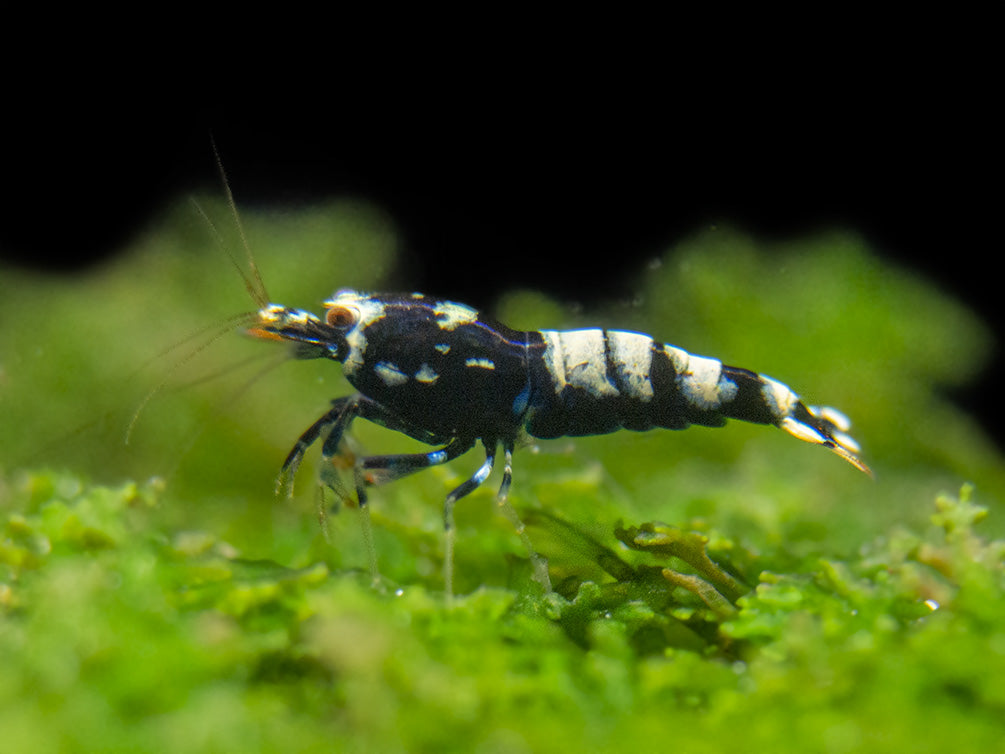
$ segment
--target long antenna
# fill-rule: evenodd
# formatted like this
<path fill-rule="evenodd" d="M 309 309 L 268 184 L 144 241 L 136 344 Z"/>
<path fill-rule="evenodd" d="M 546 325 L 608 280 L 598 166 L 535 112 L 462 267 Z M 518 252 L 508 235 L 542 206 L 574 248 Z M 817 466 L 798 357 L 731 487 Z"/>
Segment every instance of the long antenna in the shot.
<path fill-rule="evenodd" d="M 249 295 L 258 308 L 263 308 L 269 304 L 270 300 L 247 239 L 216 143 L 211 134 L 210 139 L 217 168 L 221 181 L 247 260 L 247 272 L 241 265 L 229 245 L 225 243 L 219 231 L 197 200 L 191 199 L 192 204 L 205 221 L 242 280 Z M 210 335 L 206 341 L 198 344 L 167 371 L 163 379 L 151 390 L 147 393 L 134 412 L 127 426 L 124 441 L 127 446 L 130 442 L 133 432 L 144 410 L 153 397 L 163 390 L 172 374 L 229 331 L 235 322 L 251 322 L 254 318 L 254 313 L 243 313 L 230 318 L 224 323 L 211 326 L 195 334 L 199 336 L 208 331 Z M 191 336 L 181 342 L 186 343 L 191 341 Z M 176 345 L 167 350 L 173 350 Z"/>
<path fill-rule="evenodd" d="M 152 399 L 165 388 L 174 373 L 223 336 L 231 331 L 235 322 L 249 321 L 253 315 L 249 313 L 245 313 L 228 318 L 226 322 L 214 325 L 209 328 L 204 328 L 195 334 L 198 338 L 208 331 L 210 336 L 203 342 L 199 343 L 166 371 L 161 381 L 148 392 L 136 408 L 127 426 L 124 438 L 124 444 L 129 445 L 135 428 L 143 412 Z M 191 341 L 191 336 L 181 342 L 185 343 Z M 168 351 L 172 350 L 178 346 L 172 346 Z"/>
<path fill-rule="evenodd" d="M 248 268 L 250 275 L 240 265 L 228 246 L 224 245 L 231 262 L 241 277 L 245 284 L 246 289 L 254 302 L 261 308 L 269 304 L 271 300 L 266 290 L 246 236 L 217 145 L 211 133 L 210 138 L 215 159 L 222 186 L 244 249 Z M 200 213 L 205 217 L 205 213 L 199 208 Z M 206 218 L 212 228 L 212 223 Z"/>

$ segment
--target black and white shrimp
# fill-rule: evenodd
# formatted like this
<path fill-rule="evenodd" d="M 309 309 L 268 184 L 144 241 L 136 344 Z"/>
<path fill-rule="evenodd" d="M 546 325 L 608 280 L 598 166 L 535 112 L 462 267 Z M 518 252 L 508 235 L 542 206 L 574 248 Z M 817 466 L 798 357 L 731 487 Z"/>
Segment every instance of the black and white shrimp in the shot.
<path fill-rule="evenodd" d="M 333 487 L 345 431 L 359 417 L 439 448 L 426 453 L 361 457 L 354 460 L 355 485 L 360 509 L 366 511 L 366 486 L 396 480 L 418 470 L 451 461 L 481 443 L 486 458 L 474 474 L 448 494 L 444 505 L 446 590 L 452 591 L 453 511 L 456 502 L 480 486 L 489 476 L 501 446 L 505 467 L 497 499 L 516 526 L 535 564 L 536 578 L 547 586 L 547 567 L 535 553 L 506 498 L 512 481 L 512 454 L 521 437 L 542 438 L 605 434 L 618 430 L 683 429 L 691 425 L 718 427 L 730 419 L 777 426 L 798 439 L 823 446 L 867 474 L 857 443 L 848 435 L 849 421 L 835 409 L 805 405 L 790 388 L 767 376 L 696 355 L 635 332 L 602 329 L 518 331 L 487 318 L 469 306 L 418 294 L 370 294 L 342 289 L 324 304 L 324 316 L 271 303 L 262 307 L 247 332 L 256 337 L 288 342 L 299 359 L 327 358 L 342 363 L 344 375 L 358 392 L 332 401 L 332 407 L 303 433 L 283 463 L 279 483 L 285 485 L 293 478 L 309 446 L 322 438 L 322 481 Z"/>

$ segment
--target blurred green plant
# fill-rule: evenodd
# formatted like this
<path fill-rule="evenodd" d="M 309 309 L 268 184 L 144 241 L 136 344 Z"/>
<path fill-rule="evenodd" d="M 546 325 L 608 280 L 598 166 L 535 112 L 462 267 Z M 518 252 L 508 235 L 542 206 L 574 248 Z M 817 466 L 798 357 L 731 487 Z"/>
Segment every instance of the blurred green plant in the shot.
<path fill-rule="evenodd" d="M 731 230 L 707 231 L 668 253 L 641 276 L 633 301 L 574 309 L 530 290 L 507 293 L 496 303 L 498 317 L 514 327 L 606 326 L 642 330 L 692 351 L 772 374 L 812 401 L 846 410 L 877 478 L 873 482 L 826 453 L 767 428 L 745 425 L 558 441 L 517 454 L 512 496 L 538 549 L 549 558 L 555 593 L 540 594 L 518 540 L 484 489 L 457 508 L 457 603 L 448 611 L 441 594 L 442 495 L 477 463 L 470 459 L 375 490 L 372 501 L 382 589 L 371 589 L 353 510 L 331 518 L 330 544 L 318 531 L 310 469 L 303 470 L 293 501 L 272 497 L 274 474 L 294 438 L 347 386 L 333 364 L 278 364 L 274 348 L 230 336 L 223 318 L 252 307 L 211 230 L 188 205 L 180 205 L 141 237 L 120 263 L 71 281 L 0 269 L 0 664 L 0 732 L 11 751 L 283 751 L 319 748 L 350 751 L 637 750 L 665 743 L 677 750 L 936 751 L 959 745 L 993 751 L 1005 734 L 1005 614 L 1001 501 L 1005 486 L 1001 455 L 973 421 L 942 396 L 978 373 L 991 347 L 991 334 L 966 308 L 917 278 L 878 262 L 855 236 L 837 233 L 770 248 Z M 300 212 L 244 213 L 246 230 L 270 293 L 283 303 L 312 308 L 337 287 L 385 288 L 395 264 L 395 235 L 386 218 L 367 205 L 343 202 Z M 360 427 L 358 441 L 383 451 L 414 447 L 380 428 Z M 229 228 L 225 206 L 202 200 L 219 228 Z M 240 241 L 224 230 L 224 243 L 240 252 Z"/>

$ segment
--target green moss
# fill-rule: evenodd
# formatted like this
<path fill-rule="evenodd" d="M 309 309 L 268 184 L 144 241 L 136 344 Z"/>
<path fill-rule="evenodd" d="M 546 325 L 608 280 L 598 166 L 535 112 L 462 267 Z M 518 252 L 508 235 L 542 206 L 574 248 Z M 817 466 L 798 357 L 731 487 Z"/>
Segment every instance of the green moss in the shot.
<path fill-rule="evenodd" d="M 440 499 L 478 460 L 472 458 L 375 490 L 372 501 L 382 586 L 371 589 L 354 510 L 331 517 L 327 542 L 318 529 L 309 468 L 291 501 L 272 497 L 274 475 L 291 442 L 346 386 L 330 364 L 273 364 L 270 346 L 234 338 L 222 318 L 250 304 L 205 225 L 185 206 L 145 234 L 122 263 L 71 283 L 0 270 L 0 451 L 0 730 L 10 751 L 468 751 L 472 750 L 887 751 L 995 750 L 1005 734 L 1004 466 L 992 443 L 939 393 L 976 375 L 990 347 L 990 334 L 966 309 L 925 283 L 880 263 L 852 236 L 837 234 L 770 249 L 732 231 L 708 232 L 672 251 L 640 279 L 636 303 L 575 313 L 529 290 L 501 299 L 499 317 L 526 326 L 610 325 L 645 330 L 688 349 L 773 374 L 813 401 L 838 406 L 852 417 L 875 482 L 820 450 L 759 426 L 563 440 L 517 454 L 512 497 L 537 548 L 549 558 L 555 593 L 541 595 L 517 538 L 484 489 L 457 508 L 457 597 L 449 610 L 443 598 Z M 271 294 L 286 303 L 309 307 L 343 284 L 374 288 L 393 266 L 394 234 L 371 208 L 347 204 L 303 212 L 243 218 Z M 412 447 L 406 439 L 361 426 L 358 440 L 380 450 Z M 121 442 L 136 407 L 156 388 L 133 427 L 128 447 Z M 225 228 L 227 210 L 206 202 L 207 213 Z"/>

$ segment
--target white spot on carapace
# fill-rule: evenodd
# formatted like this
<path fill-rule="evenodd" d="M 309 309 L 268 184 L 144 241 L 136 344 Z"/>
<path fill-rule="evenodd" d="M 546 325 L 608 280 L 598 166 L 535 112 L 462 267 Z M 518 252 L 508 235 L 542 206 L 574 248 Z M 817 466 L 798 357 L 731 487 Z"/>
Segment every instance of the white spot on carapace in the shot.
<path fill-rule="evenodd" d="M 609 348 L 614 362 L 625 385 L 629 396 L 647 402 L 653 398 L 653 390 L 650 379 L 653 340 L 648 336 L 636 333 L 617 331 L 609 331 L 607 335 Z"/>
<path fill-rule="evenodd" d="M 495 370 L 495 364 L 492 360 L 484 358 L 469 358 L 465 360 L 465 366 L 468 367 L 480 368 L 490 370 Z"/>
<path fill-rule="evenodd" d="M 334 294 L 332 298 L 324 303 L 325 308 L 344 307 L 355 310 L 358 314 L 356 325 L 346 333 L 346 340 L 348 347 L 348 352 L 344 361 L 343 371 L 348 376 L 353 376 L 363 365 L 363 358 L 368 344 L 364 333 L 367 327 L 385 316 L 385 306 L 383 302 L 369 295 L 349 289 L 342 289 Z"/>
<path fill-rule="evenodd" d="M 446 343 L 440 343 L 434 345 L 434 349 L 445 356 L 451 349 L 451 345 Z"/>
<path fill-rule="evenodd" d="M 477 311 L 465 305 L 451 302 L 438 302 L 432 307 L 440 329 L 451 332 L 461 325 L 476 322 L 478 315 Z"/>
<path fill-rule="evenodd" d="M 790 415 L 793 407 L 798 400 L 798 396 L 785 385 L 769 377 L 761 375 L 762 389 L 762 394 L 775 417 L 781 419 Z"/>
<path fill-rule="evenodd" d="M 436 382 L 439 376 L 428 364 L 423 363 L 415 374 L 415 378 L 418 382 L 431 385 Z"/>
<path fill-rule="evenodd" d="M 398 366 L 390 362 L 382 361 L 374 366 L 374 371 L 386 385 L 391 386 L 401 385 L 407 382 L 409 378 L 408 375 L 401 371 Z"/>

